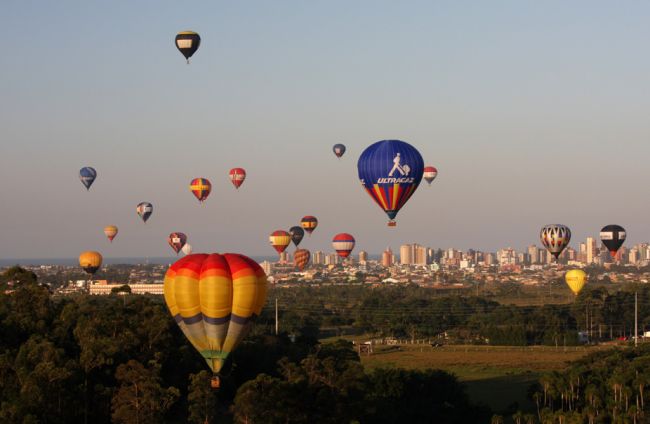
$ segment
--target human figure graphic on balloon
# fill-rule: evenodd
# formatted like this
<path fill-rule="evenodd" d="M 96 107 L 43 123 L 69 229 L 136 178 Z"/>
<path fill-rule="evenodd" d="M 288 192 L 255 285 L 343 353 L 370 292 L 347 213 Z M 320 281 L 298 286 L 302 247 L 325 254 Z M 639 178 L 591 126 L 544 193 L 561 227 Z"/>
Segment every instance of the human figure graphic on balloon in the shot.
<path fill-rule="evenodd" d="M 402 166 L 400 164 L 401 160 L 400 153 L 398 152 L 393 160 L 394 165 L 389 174 L 389 177 L 392 177 L 395 171 L 399 171 L 402 176 L 408 176 L 409 170 L 410 172 L 410 167 L 406 164 Z"/>

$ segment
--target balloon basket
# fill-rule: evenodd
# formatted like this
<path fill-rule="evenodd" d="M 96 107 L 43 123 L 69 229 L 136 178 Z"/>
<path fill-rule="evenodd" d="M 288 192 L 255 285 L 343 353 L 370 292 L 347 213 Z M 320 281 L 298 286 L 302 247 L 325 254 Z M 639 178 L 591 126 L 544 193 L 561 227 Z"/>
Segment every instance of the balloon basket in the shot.
<path fill-rule="evenodd" d="M 219 389 L 220 387 L 220 378 L 217 376 L 212 376 L 210 384 L 212 389 Z"/>
<path fill-rule="evenodd" d="M 396 226 L 396 222 L 391 220 L 391 222 L 390 220 L 387 224 L 388 227 L 394 227 Z"/>

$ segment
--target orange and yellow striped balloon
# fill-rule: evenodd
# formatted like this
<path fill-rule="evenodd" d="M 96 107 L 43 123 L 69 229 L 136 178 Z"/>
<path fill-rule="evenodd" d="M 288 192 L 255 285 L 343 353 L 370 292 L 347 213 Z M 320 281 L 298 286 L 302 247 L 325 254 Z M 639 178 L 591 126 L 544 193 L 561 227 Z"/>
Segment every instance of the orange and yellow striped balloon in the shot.
<path fill-rule="evenodd" d="M 310 258 L 310 251 L 306 249 L 297 249 L 294 254 L 294 265 L 301 271 L 303 271 L 306 266 L 309 262 Z"/>
<path fill-rule="evenodd" d="M 203 357 L 213 372 L 218 374 L 229 354 L 246 335 L 252 322 L 260 313 L 266 299 L 267 279 L 263 270 L 255 261 L 243 255 L 237 254 L 214 254 L 193 254 L 183 257 L 172 265 L 167 272 L 164 281 L 164 298 L 170 312 L 189 341 Z"/>

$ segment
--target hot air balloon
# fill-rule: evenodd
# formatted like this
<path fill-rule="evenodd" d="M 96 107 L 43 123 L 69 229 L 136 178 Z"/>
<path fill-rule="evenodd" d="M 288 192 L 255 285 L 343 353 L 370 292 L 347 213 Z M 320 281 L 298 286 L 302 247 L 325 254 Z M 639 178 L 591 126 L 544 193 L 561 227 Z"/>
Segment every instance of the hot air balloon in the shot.
<path fill-rule="evenodd" d="M 338 255 L 343 258 L 347 258 L 349 256 L 355 245 L 355 240 L 353 236 L 347 233 L 340 233 L 335 236 L 332 241 L 332 245 Z"/>
<path fill-rule="evenodd" d="M 190 255 L 192 252 L 192 246 L 188 243 L 186 243 L 181 250 L 182 250 L 183 254 L 186 255 Z"/>
<path fill-rule="evenodd" d="M 104 232 L 111 243 L 119 231 L 117 227 L 113 225 L 109 225 L 104 228 Z"/>
<path fill-rule="evenodd" d="M 624 242 L 626 238 L 626 232 L 624 228 L 618 225 L 607 225 L 601 229 L 600 233 L 600 237 L 602 242 L 609 251 L 611 256 L 614 258 L 616 256 L 617 252 Z"/>
<path fill-rule="evenodd" d="M 305 249 L 297 249 L 294 254 L 294 265 L 301 271 L 303 271 L 305 267 L 309 262 L 310 258 L 310 251 Z"/>
<path fill-rule="evenodd" d="M 147 202 L 142 202 L 138 204 L 136 209 L 138 214 L 145 224 L 153 212 L 153 206 L 151 203 Z"/>
<path fill-rule="evenodd" d="M 335 155 L 339 158 L 343 156 L 346 150 L 346 149 L 345 145 L 341 144 L 335 144 L 333 147 L 333 151 Z"/>
<path fill-rule="evenodd" d="M 79 263 L 81 268 L 87 273 L 93 276 L 101 266 L 103 258 L 101 254 L 95 251 L 87 251 L 80 254 L 79 259 Z"/>
<path fill-rule="evenodd" d="M 276 251 L 280 254 L 287 248 L 291 241 L 291 236 L 286 231 L 278 230 L 272 233 L 269 238 L 270 243 Z"/>
<path fill-rule="evenodd" d="M 437 173 L 438 173 L 436 168 L 432 166 L 426 166 L 423 173 L 423 177 L 427 182 L 430 185 L 433 180 L 437 177 Z"/>
<path fill-rule="evenodd" d="M 211 191 L 211 185 L 210 181 L 204 178 L 196 178 L 191 181 L 190 186 L 189 185 L 190 190 L 199 201 L 202 202 L 207 199 Z"/>
<path fill-rule="evenodd" d="M 232 168 L 229 173 L 229 177 L 232 183 L 235 187 L 237 189 L 241 186 L 244 181 L 246 177 L 246 173 L 244 169 L 242 168 Z"/>
<path fill-rule="evenodd" d="M 414 147 L 407 143 L 399 140 L 385 140 L 374 143 L 363 151 L 358 161 L 358 176 L 363 186 L 367 192 L 389 217 L 389 226 L 397 225 L 394 220 L 397 214 L 413 194 L 421 181 L 423 175 L 424 163 L 421 155 Z"/>
<path fill-rule="evenodd" d="M 316 217 L 312 216 L 304 216 L 301 221 L 301 226 L 307 233 L 311 235 L 311 233 L 315 230 L 318 225 L 318 221 Z"/>
<path fill-rule="evenodd" d="M 294 226 L 289 229 L 289 233 L 291 237 L 291 240 L 297 248 L 304 236 L 304 231 L 302 227 L 298 226 Z"/>
<path fill-rule="evenodd" d="M 169 235 L 168 239 L 168 243 L 178 256 L 179 251 L 185 246 L 187 241 L 187 237 L 184 233 L 178 232 L 174 232 Z"/>
<path fill-rule="evenodd" d="M 176 261 L 167 271 L 164 281 L 164 299 L 171 314 L 179 327 L 189 341 L 205 360 L 215 376 L 212 382 L 213 387 L 219 387 L 218 374 L 229 355 L 247 334 L 251 324 L 261 311 L 266 299 L 267 281 L 265 273 L 257 263 L 244 255 L 228 253 L 224 254 L 191 254 Z"/>
<path fill-rule="evenodd" d="M 199 47 L 201 39 L 198 33 L 191 31 L 184 31 L 180 32 L 176 35 L 175 42 L 176 46 L 181 53 L 185 57 L 188 64 L 189 64 L 189 58 L 196 52 Z"/>
<path fill-rule="evenodd" d="M 95 169 L 91 167 L 82 167 L 79 172 L 79 177 L 83 185 L 84 185 L 88 191 L 97 177 L 97 173 Z"/>
<path fill-rule="evenodd" d="M 582 290 L 586 283 L 587 278 L 587 274 L 583 270 L 579 269 L 573 269 L 566 272 L 565 279 L 566 283 L 572 292 L 576 295 Z"/>
<path fill-rule="evenodd" d="M 542 228 L 540 232 L 540 239 L 542 243 L 551 254 L 557 259 L 566 246 L 569 244 L 571 236 L 571 231 L 567 226 L 558 224 L 553 224 L 551 225 L 547 225 Z"/>

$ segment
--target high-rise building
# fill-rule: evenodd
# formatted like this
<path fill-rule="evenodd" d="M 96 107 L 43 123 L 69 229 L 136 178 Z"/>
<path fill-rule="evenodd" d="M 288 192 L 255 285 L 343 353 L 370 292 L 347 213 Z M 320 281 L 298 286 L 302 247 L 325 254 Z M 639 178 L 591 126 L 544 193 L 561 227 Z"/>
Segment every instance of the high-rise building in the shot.
<path fill-rule="evenodd" d="M 279 262 L 282 263 L 288 263 L 290 260 L 290 256 L 288 252 L 286 251 L 282 251 L 284 252 L 280 253 Z"/>
<path fill-rule="evenodd" d="M 528 259 L 528 263 L 531 264 L 537 264 L 539 263 L 539 259 L 538 248 L 536 245 L 531 245 L 527 247 Z"/>
<path fill-rule="evenodd" d="M 636 264 L 639 260 L 639 252 L 637 248 L 635 247 L 631 249 L 630 248 L 628 255 L 628 262 L 631 264 Z"/>
<path fill-rule="evenodd" d="M 411 245 L 404 245 L 400 246 L 400 264 L 404 265 L 408 265 L 413 263 L 413 261 Z"/>
<path fill-rule="evenodd" d="M 423 266 L 427 265 L 428 261 L 427 249 L 423 246 L 416 244 L 412 244 L 412 256 L 414 265 L 419 265 Z"/>
<path fill-rule="evenodd" d="M 387 248 L 382 254 L 382 266 L 385 267 L 390 267 L 394 263 L 393 256 L 394 256 L 392 250 L 388 246 Z"/>
<path fill-rule="evenodd" d="M 592 237 L 588 237 L 586 240 L 586 256 L 587 264 L 591 264 L 597 262 L 598 260 L 598 256 L 597 245 L 596 240 Z"/>
<path fill-rule="evenodd" d="M 335 265 L 340 263 L 340 257 L 335 253 L 329 253 L 325 258 L 325 265 Z"/>
<path fill-rule="evenodd" d="M 367 262 L 367 258 L 368 256 L 367 252 L 362 250 L 362 251 L 359 252 L 359 262 L 360 264 L 364 264 Z"/>
<path fill-rule="evenodd" d="M 324 255 L 322 251 L 315 251 L 312 257 L 312 263 L 317 265 L 321 265 L 324 264 Z"/>
<path fill-rule="evenodd" d="M 272 266 L 271 262 L 267 261 L 264 261 L 260 264 L 266 275 L 271 275 L 272 270 Z"/>

